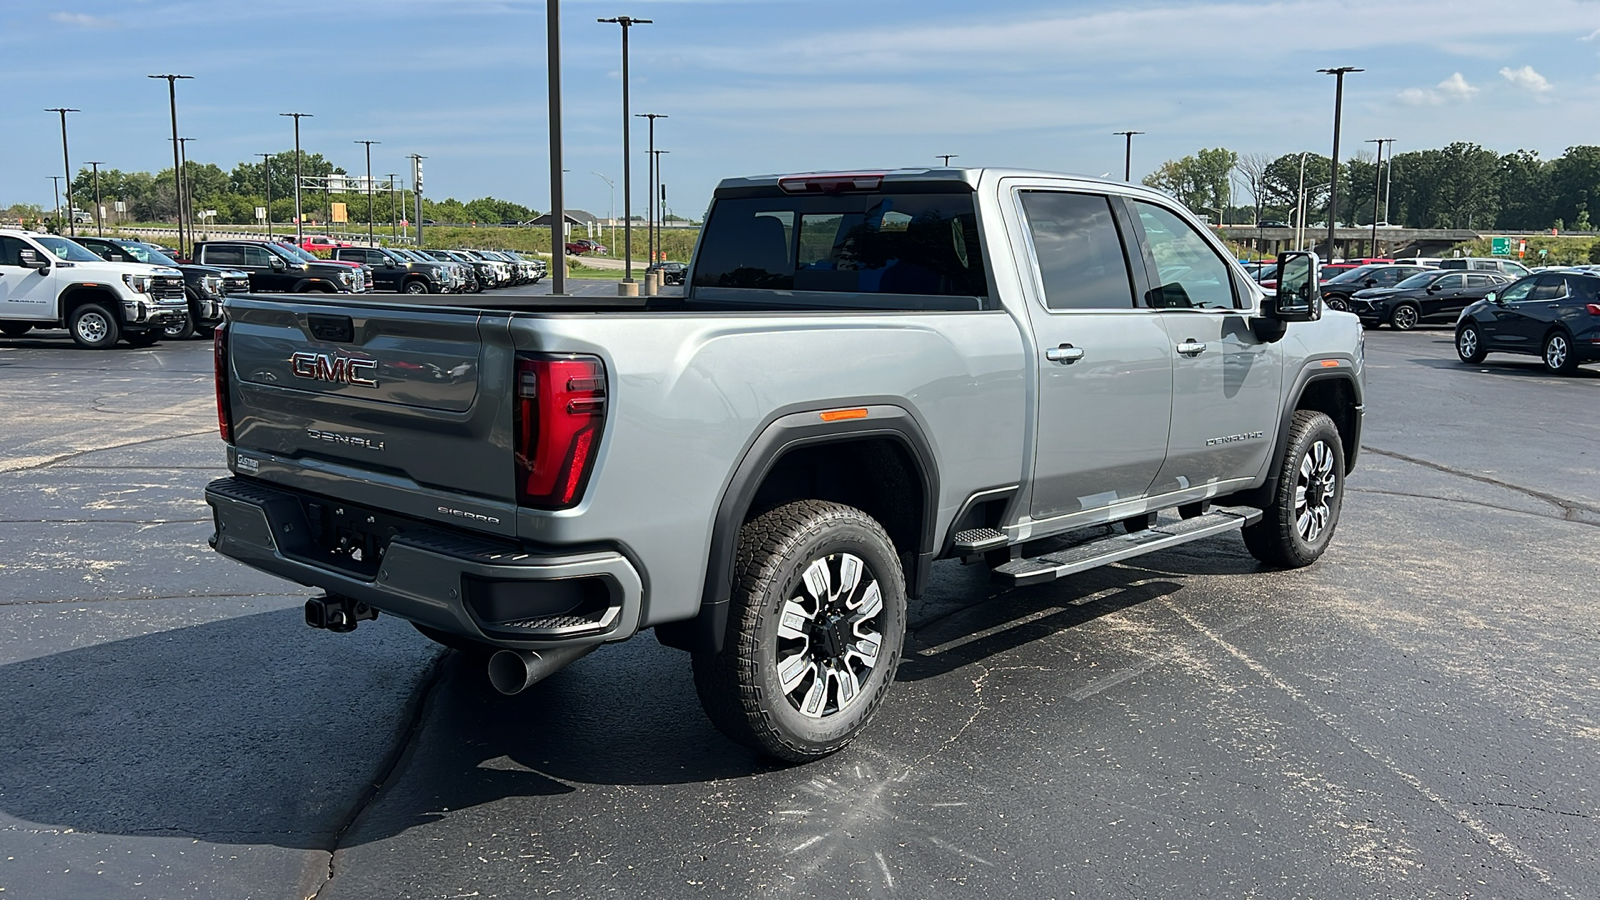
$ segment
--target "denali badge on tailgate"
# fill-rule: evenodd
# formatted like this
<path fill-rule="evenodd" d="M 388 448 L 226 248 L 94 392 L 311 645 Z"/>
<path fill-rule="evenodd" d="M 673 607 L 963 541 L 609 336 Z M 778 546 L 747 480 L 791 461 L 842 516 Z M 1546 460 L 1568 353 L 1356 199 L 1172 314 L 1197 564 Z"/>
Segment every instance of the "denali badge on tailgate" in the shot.
<path fill-rule="evenodd" d="M 301 351 L 293 353 L 290 359 L 294 375 L 307 379 L 371 387 L 378 387 L 378 382 L 372 375 L 377 371 L 377 362 L 372 360 Z"/>

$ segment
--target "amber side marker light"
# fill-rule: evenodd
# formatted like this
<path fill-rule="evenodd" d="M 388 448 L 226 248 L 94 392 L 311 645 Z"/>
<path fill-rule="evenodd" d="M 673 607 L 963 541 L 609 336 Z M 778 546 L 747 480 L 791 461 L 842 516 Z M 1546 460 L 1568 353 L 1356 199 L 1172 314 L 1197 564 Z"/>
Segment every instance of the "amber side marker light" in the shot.
<path fill-rule="evenodd" d="M 866 418 L 869 414 L 867 409 L 863 408 L 856 408 L 854 409 L 846 409 L 825 411 L 819 414 L 823 421 L 830 422 L 842 420 Z"/>
<path fill-rule="evenodd" d="M 1323 367 L 1336 367 L 1342 364 L 1336 360 L 1322 360 L 1319 364 Z"/>

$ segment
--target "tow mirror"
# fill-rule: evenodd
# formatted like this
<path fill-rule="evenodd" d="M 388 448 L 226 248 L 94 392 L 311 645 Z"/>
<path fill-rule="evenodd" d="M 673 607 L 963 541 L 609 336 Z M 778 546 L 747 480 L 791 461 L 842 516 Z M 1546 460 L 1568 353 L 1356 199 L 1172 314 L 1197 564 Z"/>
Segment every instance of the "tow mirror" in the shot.
<path fill-rule="evenodd" d="M 1299 251 L 1282 253 L 1278 256 L 1277 273 L 1277 296 L 1266 301 L 1263 311 L 1266 317 L 1283 322 L 1305 322 L 1321 319 L 1322 302 L 1318 277 L 1318 260 L 1314 253 Z"/>
<path fill-rule="evenodd" d="M 23 267 L 43 271 L 49 268 L 49 261 L 39 257 L 35 251 L 31 249 L 24 249 L 20 251 L 20 262 Z"/>

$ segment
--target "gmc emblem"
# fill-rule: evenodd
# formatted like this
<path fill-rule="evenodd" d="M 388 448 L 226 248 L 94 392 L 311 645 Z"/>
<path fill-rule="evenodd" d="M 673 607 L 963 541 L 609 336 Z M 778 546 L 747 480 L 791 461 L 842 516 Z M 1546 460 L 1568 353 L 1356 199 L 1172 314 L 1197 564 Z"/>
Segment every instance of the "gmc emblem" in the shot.
<path fill-rule="evenodd" d="M 370 387 L 378 387 L 378 381 L 372 376 L 377 371 L 377 361 L 301 351 L 293 353 L 290 359 L 294 376 L 338 384 L 349 384 Z"/>

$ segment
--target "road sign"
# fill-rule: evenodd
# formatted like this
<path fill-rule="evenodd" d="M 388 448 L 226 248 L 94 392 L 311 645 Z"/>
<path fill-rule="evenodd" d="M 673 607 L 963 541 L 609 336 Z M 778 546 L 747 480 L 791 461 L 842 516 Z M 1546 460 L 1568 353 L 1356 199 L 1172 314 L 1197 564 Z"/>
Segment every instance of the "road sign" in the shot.
<path fill-rule="evenodd" d="M 120 214 L 126 213 L 126 203 L 123 201 L 115 201 L 115 211 Z"/>
<path fill-rule="evenodd" d="M 331 221 L 335 223 L 348 223 L 348 215 L 347 204 L 337 202 L 331 204 L 330 215 Z"/>
<path fill-rule="evenodd" d="M 1494 237 L 1491 239 L 1493 255 L 1509 255 L 1511 251 L 1511 239 L 1508 237 Z"/>
<path fill-rule="evenodd" d="M 265 207 L 255 207 L 255 219 L 264 221 L 267 217 L 267 211 Z"/>

